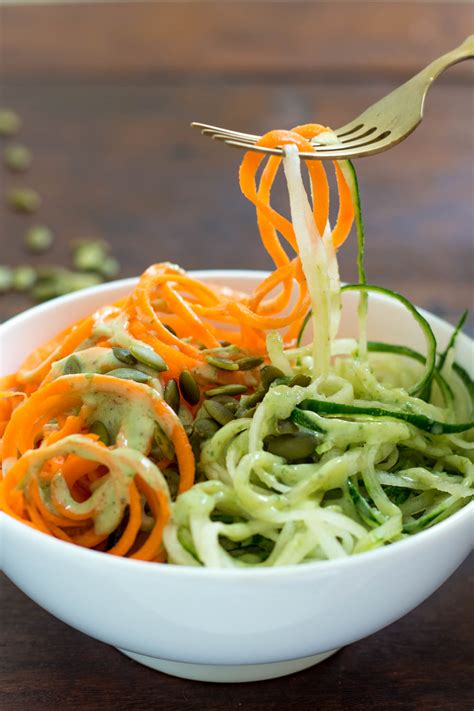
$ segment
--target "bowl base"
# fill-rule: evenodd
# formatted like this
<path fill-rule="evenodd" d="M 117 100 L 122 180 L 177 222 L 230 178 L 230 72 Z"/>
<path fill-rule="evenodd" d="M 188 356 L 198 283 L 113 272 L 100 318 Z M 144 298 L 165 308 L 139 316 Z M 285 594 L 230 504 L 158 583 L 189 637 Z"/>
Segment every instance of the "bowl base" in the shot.
<path fill-rule="evenodd" d="M 319 663 L 336 653 L 339 649 L 334 649 L 323 653 L 297 659 L 271 663 L 243 665 L 205 665 L 171 661 L 135 653 L 122 649 L 118 650 L 124 654 L 139 663 L 161 672 L 174 676 L 186 679 L 201 681 L 221 683 L 231 683 L 250 682 L 276 678 L 297 672 Z"/>

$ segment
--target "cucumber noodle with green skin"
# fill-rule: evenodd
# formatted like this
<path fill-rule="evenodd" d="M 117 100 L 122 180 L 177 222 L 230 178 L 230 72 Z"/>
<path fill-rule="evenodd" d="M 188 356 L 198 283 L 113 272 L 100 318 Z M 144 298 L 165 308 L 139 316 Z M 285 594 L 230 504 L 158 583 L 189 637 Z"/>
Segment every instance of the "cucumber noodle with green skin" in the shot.
<path fill-rule="evenodd" d="M 294 227 L 305 276 L 315 275 L 309 290 L 312 298 L 314 343 L 283 351 L 280 339 L 271 335 L 267 341 L 269 359 L 288 376 L 300 372 L 313 377 L 308 387 L 273 384 L 251 417 L 231 420 L 204 443 L 198 468 L 201 481 L 175 500 L 171 522 L 165 528 L 164 541 L 170 564 L 222 567 L 286 565 L 348 556 L 403 539 L 442 520 L 468 503 L 474 495 L 474 441 L 472 415 L 472 380 L 452 359 L 455 335 L 436 365 L 436 340 L 427 321 L 406 298 L 377 286 L 367 286 L 363 264 L 364 237 L 356 175 L 351 163 L 340 164 L 352 191 L 358 237 L 360 283 L 342 288 L 359 291 L 359 342 L 334 338 L 339 319 L 341 289 L 327 234 L 319 236 L 314 224 L 308 225 L 308 203 L 301 178 L 298 153 L 288 146 L 284 160 Z M 365 327 L 369 292 L 380 292 L 402 304 L 414 317 L 424 334 L 427 345 L 426 357 L 408 347 L 366 341 Z M 293 421 L 300 430 L 314 433 L 314 456 L 289 461 L 266 450 L 267 437 L 279 434 L 281 422 Z"/>

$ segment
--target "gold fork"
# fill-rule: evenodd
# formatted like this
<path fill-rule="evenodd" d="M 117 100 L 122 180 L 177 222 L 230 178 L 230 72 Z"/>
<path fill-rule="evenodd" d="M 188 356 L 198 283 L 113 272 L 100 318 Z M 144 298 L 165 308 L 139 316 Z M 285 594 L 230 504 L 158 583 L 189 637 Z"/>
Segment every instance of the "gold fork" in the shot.
<path fill-rule="evenodd" d="M 435 60 L 424 69 L 398 88 L 374 104 L 356 118 L 332 133 L 325 132 L 311 141 L 316 148 L 315 153 L 301 152 L 301 157 L 307 159 L 331 160 L 359 158 L 388 150 L 405 139 L 418 126 L 422 119 L 425 99 L 429 88 L 437 77 L 450 66 L 466 59 L 474 57 L 474 35 L 470 35 L 460 46 Z M 201 123 L 193 122 L 191 126 L 201 130 L 202 134 L 223 142 L 230 146 L 242 149 L 283 156 L 282 148 L 269 148 L 255 145 L 261 136 L 239 132 Z"/>

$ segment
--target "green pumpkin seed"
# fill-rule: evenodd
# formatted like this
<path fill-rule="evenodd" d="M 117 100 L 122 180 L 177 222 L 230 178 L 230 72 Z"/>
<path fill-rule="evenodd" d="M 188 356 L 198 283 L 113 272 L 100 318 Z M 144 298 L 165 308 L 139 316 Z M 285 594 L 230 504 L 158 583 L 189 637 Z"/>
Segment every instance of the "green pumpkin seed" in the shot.
<path fill-rule="evenodd" d="M 169 460 L 173 460 L 175 456 L 175 452 L 174 447 L 172 443 L 159 425 L 157 424 L 155 429 L 154 438 L 154 443 L 157 450 L 156 454 L 158 459 L 165 458 Z"/>
<path fill-rule="evenodd" d="M 124 363 L 128 365 L 134 365 L 137 363 L 137 359 L 131 354 L 130 350 L 123 348 L 113 347 L 113 354 L 117 360 Z"/>
<path fill-rule="evenodd" d="M 198 463 L 200 459 L 201 446 L 203 439 L 200 435 L 193 431 L 189 437 L 189 441 L 191 445 L 193 453 L 196 463 Z"/>
<path fill-rule="evenodd" d="M 67 360 L 64 366 L 63 374 L 66 375 L 78 374 L 82 372 L 82 368 L 79 360 L 75 355 L 71 355 Z"/>
<path fill-rule="evenodd" d="M 7 194 L 7 202 L 10 207 L 17 212 L 29 214 L 37 211 L 41 204 L 41 199 L 39 195 L 35 190 L 28 188 L 18 188 L 11 191 Z"/>
<path fill-rule="evenodd" d="M 15 134 L 19 131 L 21 124 L 21 120 L 17 113 L 11 110 L 4 109 L 0 111 L 0 136 L 11 136 Z"/>
<path fill-rule="evenodd" d="M 173 467 L 168 467 L 162 472 L 167 482 L 170 492 L 171 497 L 174 501 L 177 495 L 179 486 L 179 474 L 177 470 Z"/>
<path fill-rule="evenodd" d="M 111 256 L 107 256 L 104 260 L 98 269 L 99 273 L 106 278 L 110 279 L 116 276 L 120 273 L 120 264 L 116 258 Z"/>
<path fill-rule="evenodd" d="M 78 240 L 73 243 L 73 264 L 76 269 L 84 271 L 96 271 L 100 273 L 103 265 L 108 256 L 109 247 L 108 243 L 103 240 L 91 239 L 86 239 L 82 240 Z"/>
<path fill-rule="evenodd" d="M 261 368 L 260 372 L 261 384 L 266 393 L 269 389 L 272 383 L 276 380 L 280 378 L 285 378 L 284 373 L 278 368 L 272 365 L 268 365 Z"/>
<path fill-rule="evenodd" d="M 193 432 L 203 439 L 208 439 L 212 437 L 219 429 L 219 424 L 213 419 L 203 417 L 195 421 L 193 428 Z"/>
<path fill-rule="evenodd" d="M 225 395 L 239 395 L 243 394 L 247 391 L 247 387 L 243 385 L 237 384 L 228 384 L 207 390 L 205 394 L 206 398 L 212 398 L 216 396 Z"/>
<path fill-rule="evenodd" d="M 90 429 L 89 427 L 90 432 L 98 436 L 100 441 L 104 443 L 108 447 L 110 443 L 110 438 L 109 433 L 105 425 L 101 421 L 97 420 L 91 424 Z"/>
<path fill-rule="evenodd" d="M 162 357 L 151 348 L 147 346 L 143 346 L 138 344 L 133 344 L 129 349 L 131 354 L 135 357 L 137 361 L 159 372 L 162 372 L 168 370 L 168 366 Z"/>
<path fill-rule="evenodd" d="M 214 400 L 209 399 L 204 402 L 204 406 L 208 414 L 217 422 L 222 426 L 226 424 L 235 418 L 234 414 L 224 405 Z"/>
<path fill-rule="evenodd" d="M 169 380 L 164 389 L 164 399 L 171 408 L 178 414 L 180 403 L 180 395 L 178 386 L 176 380 L 173 379 Z"/>
<path fill-rule="evenodd" d="M 246 357 L 238 360 L 237 362 L 239 370 L 244 371 L 250 370 L 260 366 L 264 362 L 263 358 L 257 357 Z"/>
<path fill-rule="evenodd" d="M 41 225 L 35 225 L 26 232 L 25 239 L 25 245 L 29 251 L 37 253 L 47 251 L 52 246 L 54 239 L 53 233 L 47 226 Z"/>
<path fill-rule="evenodd" d="M 106 375 L 111 376 L 122 379 L 128 380 L 132 380 L 139 383 L 147 383 L 150 379 L 149 375 L 141 371 L 130 368 L 118 368 L 107 372 Z"/>
<path fill-rule="evenodd" d="M 266 393 L 263 389 L 258 389 L 251 395 L 246 398 L 245 403 L 245 408 L 252 407 L 258 405 L 264 398 Z"/>
<path fill-rule="evenodd" d="M 191 372 L 187 370 L 183 370 L 180 375 L 179 380 L 179 385 L 182 396 L 189 404 L 194 405 L 199 402 L 201 396 L 199 387 Z"/>
<path fill-rule="evenodd" d="M 293 461 L 306 458 L 314 454 L 318 441 L 314 435 L 308 432 L 299 432 L 293 433 L 286 433 L 278 435 L 271 435 L 265 438 L 265 445 L 267 451 L 275 455 L 282 457 L 288 461 Z"/>
<path fill-rule="evenodd" d="M 238 370 L 239 368 L 238 364 L 235 362 L 227 359 L 210 356 L 205 356 L 208 363 L 218 369 L 226 370 L 227 371 L 231 371 Z"/>
<path fill-rule="evenodd" d="M 239 408 L 235 414 L 236 419 L 237 418 L 249 418 L 253 417 L 253 416 L 256 411 L 256 406 L 249 408 L 245 407 Z"/>
<path fill-rule="evenodd" d="M 289 380 L 288 385 L 289 387 L 298 386 L 303 387 L 307 387 L 311 384 L 312 380 L 310 376 L 300 373 L 298 373 Z"/>
<path fill-rule="evenodd" d="M 7 168 L 13 172 L 22 172 L 27 170 L 31 164 L 32 158 L 31 151 L 26 147 L 20 144 L 9 144 L 4 151 L 4 163 Z"/>
<path fill-rule="evenodd" d="M 282 434 L 298 432 L 298 427 L 290 420 L 279 420 L 277 423 L 278 432 Z"/>
<path fill-rule="evenodd" d="M 11 289 L 13 285 L 13 270 L 8 266 L 4 265 L 0 265 L 0 294 L 5 293 Z"/>
<path fill-rule="evenodd" d="M 212 399 L 226 406 L 231 412 L 235 414 L 239 406 L 239 401 L 232 397 L 227 395 L 219 395 L 212 398 Z"/>
<path fill-rule="evenodd" d="M 15 267 L 13 274 L 13 278 L 12 285 L 15 290 L 20 292 L 30 290 L 36 282 L 37 278 L 37 272 L 33 267 L 26 265 Z"/>

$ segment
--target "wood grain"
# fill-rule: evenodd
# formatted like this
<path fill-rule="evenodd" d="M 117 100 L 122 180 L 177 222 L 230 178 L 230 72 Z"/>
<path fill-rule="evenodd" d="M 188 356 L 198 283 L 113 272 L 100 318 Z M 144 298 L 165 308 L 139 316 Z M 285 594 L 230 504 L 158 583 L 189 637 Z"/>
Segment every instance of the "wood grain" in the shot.
<path fill-rule="evenodd" d="M 1 190 L 24 183 L 40 190 L 44 204 L 35 219 L 11 214 L 0 204 L 0 263 L 19 264 L 29 259 L 21 245 L 25 229 L 36 220 L 49 224 L 58 236 L 53 251 L 36 262 L 70 262 L 70 239 L 97 235 L 110 240 L 127 276 L 137 274 L 152 261 L 168 259 L 188 268 L 269 267 L 257 235 L 253 210 L 240 195 L 236 179 L 240 154 L 203 139 L 188 127 L 193 118 L 256 132 L 313 120 L 336 126 L 344 123 L 434 57 L 460 42 L 472 26 L 473 8 L 469 3 L 261 2 L 131 3 L 123 4 L 1 7 L 1 104 L 15 108 L 23 118 L 21 138 L 34 151 L 33 169 L 22 178 L 0 173 Z M 182 681 L 143 668 L 106 646 L 76 632 L 37 607 L 0 574 L 0 711 L 135 710 L 298 709 L 386 711 L 467 711 L 472 709 L 473 628 L 471 618 L 474 563 L 473 556 L 426 602 L 397 623 L 345 649 L 318 667 L 278 680 L 230 687 Z M 397 289 L 419 304 L 454 321 L 465 306 L 473 306 L 473 106 L 469 87 L 473 68 L 466 63 L 451 69 L 429 94 L 424 124 L 403 144 L 388 154 L 358 162 L 368 240 L 367 267 L 370 280 Z M 29 306 L 27 298 L 14 294 L 0 297 L 0 321 Z M 342 276 L 348 280 L 355 278 L 355 244 L 352 238 L 340 254 Z M 277 188 L 275 198 L 282 206 L 283 192 Z"/>
<path fill-rule="evenodd" d="M 453 48 L 469 34 L 474 17 L 471 3 L 389 2 L 345 2 L 338 0 L 327 2 L 252 2 L 214 2 L 131 2 L 119 4 L 70 4 L 45 7 L 6 7 L 2 9 L 2 71 L 5 76 L 24 80 L 42 76 L 72 79 L 85 75 L 122 80 L 125 76 L 142 80 L 147 77 L 212 75 L 225 81 L 236 75 L 274 77 L 296 73 L 311 82 L 323 76 L 353 78 L 369 73 L 373 76 L 406 75 L 419 69 L 440 54 Z M 465 66 L 458 70 L 457 76 L 470 76 L 469 69 Z"/>

